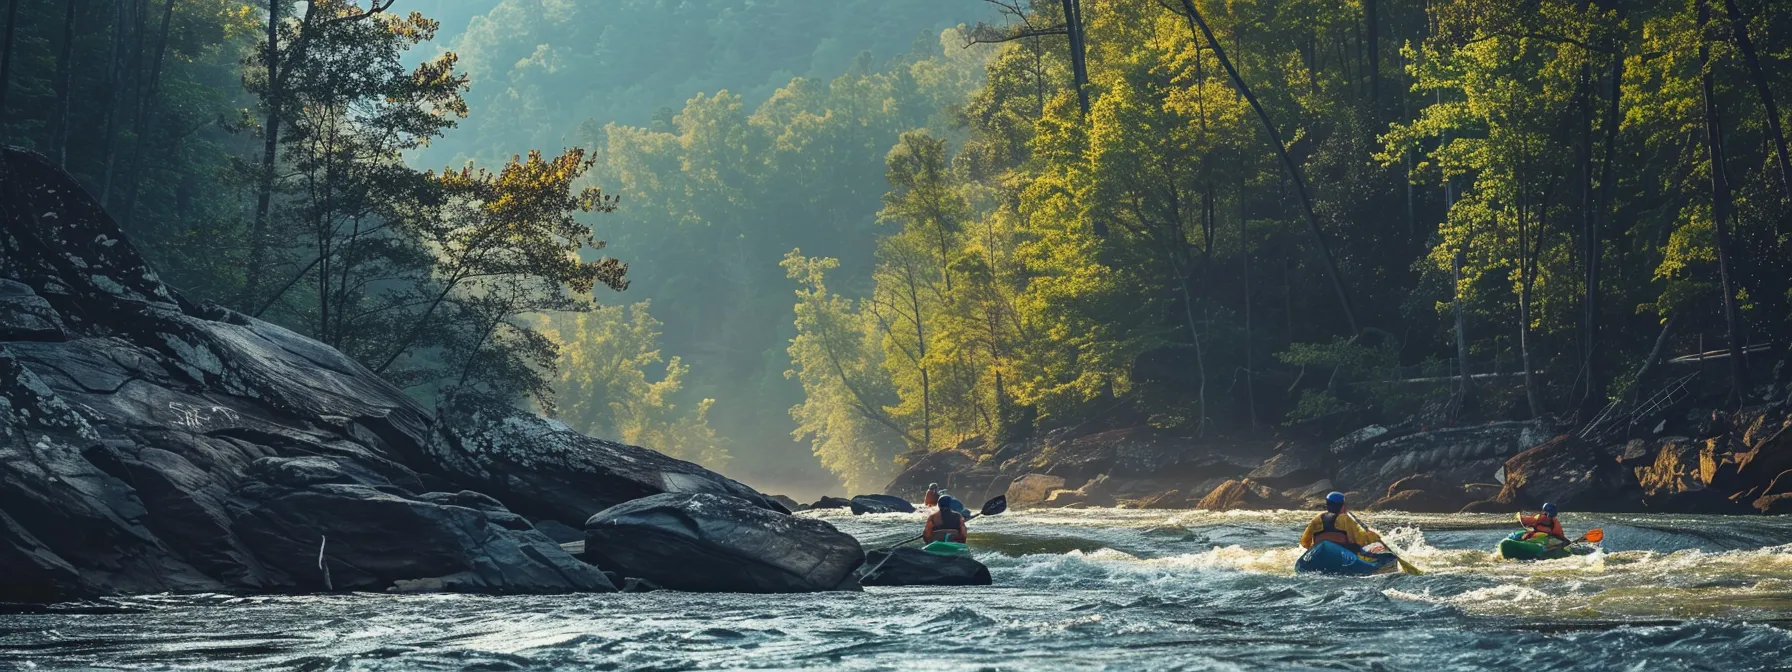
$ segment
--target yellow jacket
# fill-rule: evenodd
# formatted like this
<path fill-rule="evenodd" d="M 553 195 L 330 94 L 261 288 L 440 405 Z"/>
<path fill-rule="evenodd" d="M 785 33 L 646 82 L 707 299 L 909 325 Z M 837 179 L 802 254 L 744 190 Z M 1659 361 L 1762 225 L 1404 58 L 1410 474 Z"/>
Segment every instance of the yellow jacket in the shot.
<path fill-rule="evenodd" d="M 1311 521 L 1302 535 L 1301 544 L 1303 548 L 1310 548 L 1319 541 L 1328 540 L 1341 543 L 1346 538 L 1349 543 L 1359 547 L 1367 546 L 1381 541 L 1380 535 L 1359 525 L 1354 516 L 1347 512 L 1337 515 L 1331 531 L 1325 531 L 1325 514 L 1318 515 Z M 1328 537 L 1336 537 L 1341 532 L 1344 539 Z"/>

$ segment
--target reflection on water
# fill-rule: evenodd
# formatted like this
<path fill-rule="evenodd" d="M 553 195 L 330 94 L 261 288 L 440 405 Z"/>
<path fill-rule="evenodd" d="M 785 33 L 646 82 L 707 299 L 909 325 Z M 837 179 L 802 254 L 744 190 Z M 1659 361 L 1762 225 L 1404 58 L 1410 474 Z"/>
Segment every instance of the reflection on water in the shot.
<path fill-rule="evenodd" d="M 1606 530 L 1605 551 L 1585 556 L 1526 564 L 1502 561 L 1491 550 L 1511 525 L 1505 516 L 1380 515 L 1372 519 L 1427 575 L 1350 578 L 1293 575 L 1297 536 L 1311 513 L 1094 510 L 1020 511 L 973 523 L 973 542 L 998 585 L 979 589 L 877 588 L 864 593 L 786 596 L 654 594 L 542 597 L 336 595 L 299 597 L 151 596 L 119 601 L 128 613 L 0 616 L 0 667 L 210 669 L 708 669 L 745 667 L 855 669 L 1337 669 L 1764 670 L 1792 666 L 1792 519 L 1649 516 L 1567 516 L 1571 533 L 1598 526 Z M 920 528 L 920 515 L 851 516 L 843 512 L 816 513 L 873 546 L 898 541 Z"/>

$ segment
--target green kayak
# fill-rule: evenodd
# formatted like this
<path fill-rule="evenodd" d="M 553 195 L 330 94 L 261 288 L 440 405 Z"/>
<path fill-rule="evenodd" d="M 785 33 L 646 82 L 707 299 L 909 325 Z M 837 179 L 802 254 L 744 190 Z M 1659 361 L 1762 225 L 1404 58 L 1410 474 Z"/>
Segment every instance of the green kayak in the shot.
<path fill-rule="evenodd" d="M 928 543 L 922 550 L 931 554 L 946 556 L 966 556 L 970 554 L 970 550 L 966 544 L 953 542 L 939 541 Z"/>
<path fill-rule="evenodd" d="M 1515 560 L 1550 560 L 1590 554 L 1594 549 L 1585 545 L 1575 544 L 1564 547 L 1549 547 L 1544 544 L 1523 540 L 1523 532 L 1511 535 L 1499 543 L 1499 552 L 1503 558 Z"/>

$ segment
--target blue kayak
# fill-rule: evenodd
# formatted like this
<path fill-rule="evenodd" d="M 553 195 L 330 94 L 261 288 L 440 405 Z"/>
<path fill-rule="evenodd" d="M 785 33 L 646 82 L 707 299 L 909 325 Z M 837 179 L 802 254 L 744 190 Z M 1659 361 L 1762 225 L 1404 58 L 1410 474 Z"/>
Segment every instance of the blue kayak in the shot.
<path fill-rule="evenodd" d="M 1301 573 L 1320 573 L 1362 576 L 1400 571 L 1395 554 L 1388 553 L 1357 553 L 1331 541 L 1321 541 L 1301 556 L 1296 562 L 1295 571 Z"/>

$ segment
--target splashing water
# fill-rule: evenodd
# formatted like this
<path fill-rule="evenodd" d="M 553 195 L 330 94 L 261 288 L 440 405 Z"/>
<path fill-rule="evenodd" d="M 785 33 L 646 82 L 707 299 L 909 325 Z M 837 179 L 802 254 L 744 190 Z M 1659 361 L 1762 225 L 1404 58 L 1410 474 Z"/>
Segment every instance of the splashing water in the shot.
<path fill-rule="evenodd" d="M 1604 548 L 1589 555 L 1526 564 L 1502 560 L 1493 549 L 1511 525 L 1504 516 L 1365 515 L 1426 574 L 1349 578 L 1293 574 L 1298 535 L 1311 513 L 1090 510 L 1017 511 L 972 522 L 972 545 L 997 582 L 986 588 L 874 588 L 862 593 L 807 595 L 696 595 L 676 593 L 534 597 L 339 595 L 293 597 L 149 596 L 121 601 L 130 613 L 0 617 L 0 667 L 62 668 L 235 669 L 679 669 L 764 668 L 880 669 L 1333 669 L 1768 670 L 1792 664 L 1792 519 L 1673 516 L 1587 516 L 1567 518 L 1571 526 L 1605 528 Z M 913 535 L 921 526 L 921 514 L 852 515 L 833 511 L 813 513 L 877 548 Z"/>

